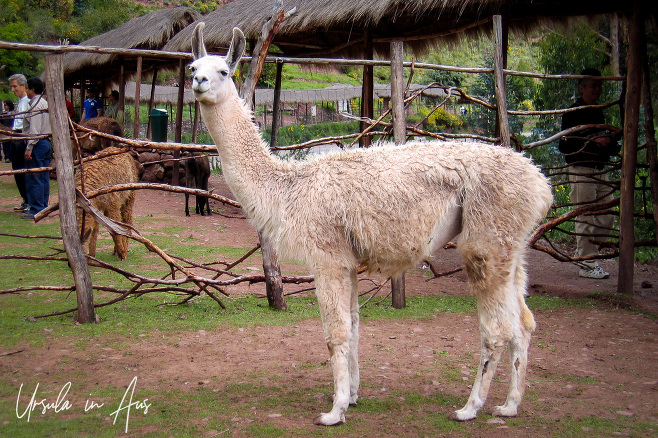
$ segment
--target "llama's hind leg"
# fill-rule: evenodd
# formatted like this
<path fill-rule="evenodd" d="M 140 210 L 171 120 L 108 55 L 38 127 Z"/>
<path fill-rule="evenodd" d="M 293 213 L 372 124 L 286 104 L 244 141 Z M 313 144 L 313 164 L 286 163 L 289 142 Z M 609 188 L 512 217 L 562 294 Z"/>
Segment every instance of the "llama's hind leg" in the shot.
<path fill-rule="evenodd" d="M 452 419 L 459 421 L 467 421 L 476 418 L 478 412 L 485 402 L 492 379 L 494 375 L 504 347 L 504 344 L 497 342 L 491 338 L 482 334 L 481 339 L 481 356 L 476 378 L 469 397 L 464 407 L 454 412 Z"/>
<path fill-rule="evenodd" d="M 359 331 L 359 320 L 358 284 L 357 273 L 354 269 L 350 274 L 352 290 L 351 293 L 351 303 L 350 307 L 351 315 L 351 335 L 349 344 L 348 363 L 350 379 L 350 391 L 349 406 L 356 406 L 358 398 L 358 392 L 360 385 L 360 377 L 358 355 Z"/>
<path fill-rule="evenodd" d="M 461 409 L 456 411 L 452 418 L 459 421 L 465 421 L 474 419 L 486 400 L 491 382 L 494 375 L 503 350 L 512 337 L 514 313 L 509 307 L 510 295 L 514 290 L 514 276 L 515 264 L 501 254 L 485 253 L 464 246 L 460 249 L 465 262 L 468 277 L 469 287 L 476 296 L 481 337 L 481 357 L 476 377 L 467 404 Z"/>
<path fill-rule="evenodd" d="M 528 351 L 530 343 L 531 335 L 535 328 L 535 322 L 532 313 L 526 305 L 524 298 L 527 282 L 527 277 L 524 267 L 517 267 L 516 277 L 519 323 L 515 328 L 510 344 L 510 379 L 508 393 L 506 401 L 504 405 L 495 407 L 493 411 L 493 415 L 511 417 L 517 415 L 518 407 L 521 403 L 525 388 L 525 380 L 528 356 Z"/>
<path fill-rule="evenodd" d="M 350 357 L 354 358 L 349 350 L 352 343 L 351 298 L 351 276 L 347 269 L 336 268 L 338 269 L 325 269 L 318 272 L 315 277 L 316 285 L 316 292 L 322 320 L 326 344 L 329 350 L 334 383 L 333 406 L 330 412 L 321 414 L 314 419 L 315 424 L 328 426 L 340 424 L 345 422 L 345 413 L 349 405 L 351 388 L 350 369 Z"/>

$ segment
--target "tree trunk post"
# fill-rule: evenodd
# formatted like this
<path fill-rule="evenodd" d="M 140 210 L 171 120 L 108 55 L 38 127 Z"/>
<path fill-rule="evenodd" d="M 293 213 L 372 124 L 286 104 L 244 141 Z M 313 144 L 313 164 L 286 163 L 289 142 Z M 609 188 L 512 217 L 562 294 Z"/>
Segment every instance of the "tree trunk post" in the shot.
<path fill-rule="evenodd" d="M 134 123 L 133 127 L 134 131 L 133 138 L 139 138 L 139 130 L 140 118 L 139 114 L 141 85 L 142 69 L 142 56 L 137 57 L 137 62 L 135 82 L 136 86 L 135 89 L 134 106 L 135 104 L 134 119 Z"/>
<path fill-rule="evenodd" d="M 120 68 L 119 79 L 119 99 L 117 121 L 120 125 L 123 133 L 125 129 L 125 82 L 126 84 L 125 75 L 125 67 L 122 61 Z"/>
<path fill-rule="evenodd" d="M 258 41 L 254 47 L 247 77 L 241 91 L 241 96 L 252 111 L 255 101 L 255 87 L 262 73 L 264 61 L 275 33 L 282 21 L 289 16 L 283 12 L 283 2 L 275 1 L 273 17 L 263 25 Z M 278 310 L 288 310 L 283 293 L 283 285 L 278 257 L 270 241 L 259 231 L 259 237 L 263 259 L 263 264 L 268 302 L 270 306 Z M 277 69 L 275 95 L 275 100 L 280 100 L 281 80 L 283 63 L 277 63 Z M 276 131 L 277 125 L 273 124 L 272 132 L 274 141 L 276 142 Z M 279 104 L 275 104 L 275 115 Z"/>
<path fill-rule="evenodd" d="M 361 117 L 373 119 L 373 104 L 374 86 L 373 65 L 364 65 L 363 70 L 363 80 L 361 106 Z M 364 33 L 364 59 L 373 60 L 373 48 L 372 39 L 367 29 Z M 368 135 L 366 136 L 362 136 L 359 140 L 360 147 L 368 147 L 372 142 L 372 137 Z M 361 133 L 369 127 L 369 123 L 362 121 L 360 125 Z"/>
<path fill-rule="evenodd" d="M 263 236 L 260 231 L 258 234 L 261 245 L 261 249 L 263 260 L 263 267 L 265 276 L 266 294 L 269 306 L 278 310 L 287 310 L 288 308 L 283 292 L 283 286 L 281 273 L 278 256 L 268 239 Z"/>
<path fill-rule="evenodd" d="M 274 90 L 273 107 L 272 125 L 271 134 L 270 147 L 276 147 L 278 142 L 278 130 L 280 123 L 280 101 L 281 91 L 282 73 L 283 63 L 277 61 L 276 66 L 275 86 Z"/>
<path fill-rule="evenodd" d="M 654 215 L 655 237 L 658 244 L 658 220 L 655 219 L 657 215 L 655 206 L 658 206 L 658 150 L 654 125 L 654 112 L 652 102 L 650 72 L 647 55 L 644 60 L 642 97 L 645 117 L 644 129 L 647 149 L 647 159 L 649 167 L 649 179 L 650 183 L 652 204 L 654 207 Z"/>
<path fill-rule="evenodd" d="M 634 198 L 637 157 L 639 117 L 643 75 L 642 71 L 644 63 L 643 58 L 646 52 L 645 27 L 640 2 L 636 0 L 633 3 L 633 10 L 629 25 L 629 38 L 627 84 L 625 107 L 624 129 L 620 199 L 620 229 L 618 293 L 633 294 L 634 258 Z"/>
<path fill-rule="evenodd" d="M 194 117 L 193 121 L 192 138 L 192 143 L 197 143 L 198 134 L 199 122 L 199 114 L 200 106 L 199 102 L 195 99 L 194 108 Z"/>
<path fill-rule="evenodd" d="M 60 224 L 64 247 L 73 275 L 76 291 L 78 307 L 77 322 L 82 323 L 91 323 L 96 322 L 93 297 L 93 289 L 89 269 L 79 236 L 76 214 L 76 195 L 72 152 L 71 147 L 64 89 L 63 58 L 63 54 L 50 54 L 45 56 L 45 81 L 48 92 L 49 116 L 52 129 L 52 142 L 55 154 L 59 199 Z"/>
<path fill-rule="evenodd" d="M 504 71 L 506 59 L 507 43 L 506 33 L 504 30 L 504 23 L 501 15 L 494 15 L 493 19 L 494 27 L 494 69 L 495 91 L 497 103 L 497 130 L 496 135 L 500 136 L 500 144 L 504 146 L 511 146 L 511 142 L 508 117 L 507 106 L 506 85 Z"/>
<path fill-rule="evenodd" d="M 179 143 L 182 142 L 182 122 L 184 106 L 185 77 L 186 67 L 185 61 L 181 59 L 179 62 L 179 69 L 177 105 L 175 128 L 175 141 Z M 172 178 L 172 185 L 179 185 L 180 155 L 180 150 L 175 150 L 173 154 L 174 158 Z"/>
<path fill-rule="evenodd" d="M 151 111 L 154 105 L 156 86 L 157 81 L 158 69 L 156 68 L 153 73 L 153 77 L 152 78 L 150 95 L 148 107 L 148 113 L 149 115 L 147 129 L 147 133 L 146 135 L 150 140 L 152 133 L 151 116 L 150 118 Z"/>
<path fill-rule="evenodd" d="M 391 54 L 391 97 L 394 143 L 400 145 L 406 143 L 406 123 L 404 105 L 404 89 L 403 66 L 403 42 L 399 41 L 390 42 Z M 405 287 L 405 276 L 404 273 L 400 276 L 395 278 L 391 278 L 392 298 L 392 304 L 394 308 L 402 308 L 406 306 Z"/>

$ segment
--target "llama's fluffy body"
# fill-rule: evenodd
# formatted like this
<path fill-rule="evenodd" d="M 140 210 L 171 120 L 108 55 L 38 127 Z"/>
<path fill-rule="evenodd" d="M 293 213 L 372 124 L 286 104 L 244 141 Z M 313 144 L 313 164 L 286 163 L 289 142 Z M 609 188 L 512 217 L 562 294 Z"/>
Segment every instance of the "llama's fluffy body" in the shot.
<path fill-rule="evenodd" d="M 76 188 L 81 189 L 83 181 L 85 192 L 119 184 L 139 182 L 139 176 L 135 160 L 126 152 L 118 155 L 112 155 L 96 160 L 85 162 L 82 174 L 78 169 L 75 176 Z M 112 192 L 95 197 L 91 199 L 91 204 L 104 215 L 111 219 L 131 225 L 133 224 L 133 209 L 135 197 L 134 190 Z M 85 215 L 84 230 L 82 226 L 82 209 L 78 208 L 77 215 L 78 227 L 81 231 L 84 252 L 95 257 L 99 224 L 89 215 Z M 114 252 L 120 260 L 125 260 L 127 256 L 128 238 L 120 235 L 113 235 L 114 245 Z M 106 149 L 110 152 L 117 150 L 114 146 Z"/>
<path fill-rule="evenodd" d="M 397 276 L 434 253 L 463 230 L 459 238 L 460 246 L 470 242 L 488 249 L 493 245 L 516 250 L 546 213 L 547 190 L 537 192 L 528 189 L 545 178 L 535 168 L 529 173 L 529 160 L 507 148 L 455 142 L 415 142 L 400 146 L 391 145 L 335 153 L 300 162 L 284 162 L 271 155 L 258 171 L 268 182 L 261 186 L 258 198 L 236 194 L 254 225 L 274 242 L 281 255 L 303 260 L 315 269 L 328 258 L 342 257 L 340 264 L 351 269 L 365 262 L 371 271 L 377 271 L 389 276 Z M 233 187 L 231 171 L 225 170 L 229 185 Z"/>
<path fill-rule="evenodd" d="M 358 354 L 358 293 L 356 272 L 360 263 L 395 278 L 458 236 L 457 247 L 464 259 L 471 291 L 477 296 L 482 342 L 481 362 L 471 394 L 464 408 L 454 413 L 457 420 L 473 419 L 483 404 L 498 361 L 505 347 L 510 346 L 510 386 L 506 403 L 493 411 L 495 415 L 515 416 L 522 397 L 530 336 L 535 327 L 534 319 L 524 300 L 527 279 L 522 263 L 529 234 L 545 215 L 552 202 L 551 191 L 546 179 L 528 159 L 507 148 L 460 142 L 415 142 L 402 146 L 385 146 L 335 153 L 301 162 L 285 162 L 271 155 L 252 121 L 250 113 L 239 98 L 231 77 L 244 47 L 244 38 L 239 30 L 234 30 L 234 40 L 226 58 L 206 55 L 201 29 L 198 25 L 192 44 L 196 59 L 191 65 L 195 95 L 201 106 L 201 113 L 218 148 L 226 181 L 256 228 L 271 240 L 282 255 L 305 260 L 315 273 L 316 290 L 334 377 L 334 400 L 331 412 L 318 416 L 316 423 L 326 425 L 341 423 L 348 405 L 357 403 L 359 383 Z"/>

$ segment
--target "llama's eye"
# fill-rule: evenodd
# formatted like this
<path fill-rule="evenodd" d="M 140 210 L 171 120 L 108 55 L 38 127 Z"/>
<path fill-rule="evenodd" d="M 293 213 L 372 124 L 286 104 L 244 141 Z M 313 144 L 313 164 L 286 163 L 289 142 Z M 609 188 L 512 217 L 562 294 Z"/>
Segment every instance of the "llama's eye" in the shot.
<path fill-rule="evenodd" d="M 196 69 L 194 66 L 190 65 L 188 66 L 188 70 L 191 70 L 189 71 L 193 73 L 197 70 Z"/>
<path fill-rule="evenodd" d="M 227 77 L 228 76 L 228 72 L 227 70 L 224 70 L 220 71 L 220 73 L 223 77 Z"/>

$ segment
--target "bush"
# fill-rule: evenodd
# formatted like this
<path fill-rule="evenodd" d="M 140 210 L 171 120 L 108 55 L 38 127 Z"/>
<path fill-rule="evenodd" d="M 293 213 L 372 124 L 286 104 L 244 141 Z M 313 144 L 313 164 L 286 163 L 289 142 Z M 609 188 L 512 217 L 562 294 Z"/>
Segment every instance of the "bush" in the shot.
<path fill-rule="evenodd" d="M 443 132 L 448 130 L 457 131 L 462 129 L 464 125 L 464 117 L 453 114 L 442 108 L 438 108 L 430 114 L 433 108 L 422 106 L 416 114 L 408 118 L 411 123 L 417 123 L 426 118 L 427 118 L 424 123 L 424 129 L 433 132 Z"/>

